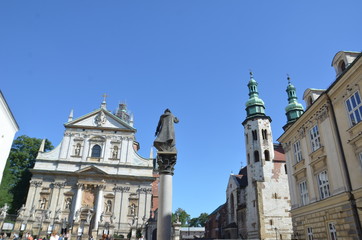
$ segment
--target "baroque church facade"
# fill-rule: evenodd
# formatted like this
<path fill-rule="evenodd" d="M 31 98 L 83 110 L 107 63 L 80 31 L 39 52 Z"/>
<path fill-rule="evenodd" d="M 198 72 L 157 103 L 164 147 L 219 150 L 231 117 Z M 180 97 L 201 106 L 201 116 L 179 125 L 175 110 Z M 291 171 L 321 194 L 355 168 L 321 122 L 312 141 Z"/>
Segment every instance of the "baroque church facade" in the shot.
<path fill-rule="evenodd" d="M 52 151 L 44 152 L 43 147 L 40 148 L 32 174 L 31 182 L 26 203 L 19 211 L 19 215 L 14 228 L 15 232 L 30 232 L 34 235 L 43 236 L 53 231 L 87 239 L 91 236 L 98 239 L 104 234 L 128 236 L 131 227 L 141 230 L 142 234 L 146 236 L 146 225 L 149 219 L 154 216 L 154 211 L 157 207 L 157 193 L 151 189 L 157 185 L 157 176 L 154 170 L 154 162 L 152 156 L 148 158 L 143 157 L 138 154 L 139 146 L 135 139 L 136 130 L 133 126 L 133 118 L 128 112 L 125 104 L 120 104 L 115 114 L 108 110 L 104 99 L 100 108 L 77 119 L 73 119 L 73 112 L 69 117 L 68 122 L 64 124 L 65 128 L 64 136 L 60 144 Z"/>
<path fill-rule="evenodd" d="M 246 104 L 246 109 L 247 115 L 245 120 L 243 121 L 246 151 L 247 165 L 240 170 L 238 174 L 232 174 L 229 179 L 226 191 L 226 203 L 213 212 L 210 216 L 206 225 L 206 237 L 210 238 L 233 239 L 291 239 L 292 233 L 292 222 L 290 214 L 290 199 L 287 174 L 286 173 L 284 152 L 280 144 L 274 144 L 273 141 L 271 125 L 271 118 L 265 114 L 265 109 L 263 100 L 259 98 L 259 94 L 257 88 L 258 84 L 251 73 L 250 80 L 248 84 L 249 94 L 249 98 Z"/>

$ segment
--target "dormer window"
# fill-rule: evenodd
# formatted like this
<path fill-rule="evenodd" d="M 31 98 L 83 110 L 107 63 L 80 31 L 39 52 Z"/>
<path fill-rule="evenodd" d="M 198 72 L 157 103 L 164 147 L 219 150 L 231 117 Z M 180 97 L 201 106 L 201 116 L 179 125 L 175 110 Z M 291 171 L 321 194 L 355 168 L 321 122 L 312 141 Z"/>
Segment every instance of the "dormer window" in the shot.
<path fill-rule="evenodd" d="M 339 72 L 343 72 L 346 68 L 346 65 L 344 61 L 342 61 L 344 60 L 340 61 L 339 66 L 338 64 Z"/>
<path fill-rule="evenodd" d="M 341 75 L 346 69 L 357 57 L 360 53 L 360 52 L 343 51 L 339 51 L 334 57 L 332 61 L 332 65 L 334 68 L 336 72 L 336 75 L 337 77 Z"/>
<path fill-rule="evenodd" d="M 101 156 L 101 147 L 97 144 L 93 146 L 92 149 L 91 157 L 94 158 L 100 158 Z"/>
<path fill-rule="evenodd" d="M 313 100 L 311 96 L 308 98 L 308 106 L 311 106 L 313 102 Z"/>

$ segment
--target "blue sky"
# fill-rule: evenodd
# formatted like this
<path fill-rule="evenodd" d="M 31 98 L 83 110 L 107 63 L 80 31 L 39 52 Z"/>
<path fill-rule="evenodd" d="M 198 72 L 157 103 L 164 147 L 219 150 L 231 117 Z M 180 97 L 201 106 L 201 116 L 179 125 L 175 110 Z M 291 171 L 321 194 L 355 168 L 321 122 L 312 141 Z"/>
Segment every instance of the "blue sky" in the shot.
<path fill-rule="evenodd" d="M 225 201 L 225 191 L 230 172 L 237 173 L 240 167 L 245 165 L 245 151 L 242 122 L 245 117 L 245 103 L 248 97 L 247 86 L 250 68 L 259 84 L 260 97 L 265 101 L 267 114 L 273 119 L 272 126 L 274 139 L 280 136 L 286 120 L 284 110 L 287 103 L 286 88 L 287 84 L 286 75 L 290 75 L 300 101 L 306 88 L 327 88 L 336 77 L 330 61 L 339 50 L 361 51 L 362 28 L 362 1 L 308 1 L 180 0 L 169 1 L 157 0 L 119 0 L 97 1 L 92 0 L 36 1 L 15 1 L 5 0 L 0 2 L 0 87 L 7 100 L 20 127 L 17 136 L 25 134 L 32 137 L 47 138 L 56 146 L 60 143 L 70 110 L 74 108 L 74 116 L 78 117 L 88 113 L 99 107 L 104 93 L 108 94 L 108 109 L 115 110 L 119 102 L 125 102 L 135 117 L 136 136 L 141 145 L 140 154 L 148 157 L 158 119 L 167 107 L 181 120 L 176 127 L 177 146 L 179 153 L 174 177 L 173 208 L 183 208 L 194 217 L 203 212 L 210 213 Z"/>

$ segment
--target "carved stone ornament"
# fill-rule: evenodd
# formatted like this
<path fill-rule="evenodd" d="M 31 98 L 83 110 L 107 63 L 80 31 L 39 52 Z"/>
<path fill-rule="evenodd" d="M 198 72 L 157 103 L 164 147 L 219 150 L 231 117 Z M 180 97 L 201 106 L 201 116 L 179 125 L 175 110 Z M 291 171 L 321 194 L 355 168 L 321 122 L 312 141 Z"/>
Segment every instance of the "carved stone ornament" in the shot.
<path fill-rule="evenodd" d="M 145 194 L 151 193 L 152 191 L 152 189 L 150 188 L 141 188 L 137 189 L 137 192 Z"/>
<path fill-rule="evenodd" d="M 38 187 L 42 185 L 42 181 L 31 180 L 30 183 L 31 186 Z"/>
<path fill-rule="evenodd" d="M 159 166 L 159 173 L 162 174 L 169 174 L 173 175 L 174 173 L 174 167 L 176 163 L 177 158 L 177 154 L 175 153 L 169 152 L 171 153 L 163 152 L 158 152 L 157 157 L 157 163 Z"/>
<path fill-rule="evenodd" d="M 130 189 L 130 187 L 115 186 L 113 189 L 115 192 L 128 192 Z"/>
<path fill-rule="evenodd" d="M 317 112 L 316 111 L 315 117 L 318 122 L 321 122 L 325 120 L 329 115 L 329 103 L 324 104 Z"/>
<path fill-rule="evenodd" d="M 107 119 L 103 111 L 102 111 L 98 113 L 94 120 L 95 124 L 99 127 L 104 125 L 106 123 Z"/>

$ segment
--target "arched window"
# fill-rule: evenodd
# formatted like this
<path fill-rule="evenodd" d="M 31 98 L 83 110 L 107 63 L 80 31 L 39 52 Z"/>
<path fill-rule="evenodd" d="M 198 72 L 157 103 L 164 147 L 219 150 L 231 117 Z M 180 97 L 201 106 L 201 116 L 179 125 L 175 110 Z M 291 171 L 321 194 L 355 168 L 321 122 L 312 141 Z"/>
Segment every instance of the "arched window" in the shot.
<path fill-rule="evenodd" d="M 255 162 L 259 162 L 259 152 L 258 151 L 254 151 L 254 160 Z"/>
<path fill-rule="evenodd" d="M 101 156 L 101 147 L 98 145 L 94 145 L 92 148 L 92 150 L 91 157 L 98 158 L 102 157 Z"/>
<path fill-rule="evenodd" d="M 256 130 L 252 130 L 252 136 L 254 141 L 258 140 L 257 139 L 257 131 Z"/>
<path fill-rule="evenodd" d="M 340 72 L 343 72 L 346 68 L 345 62 L 344 61 L 340 61 L 339 66 Z"/>
<path fill-rule="evenodd" d="M 268 130 L 264 129 L 263 128 L 262 133 L 263 140 L 267 140 L 267 131 Z"/>
<path fill-rule="evenodd" d="M 232 193 L 230 196 L 230 210 L 231 222 L 232 222 L 236 221 L 234 219 L 235 214 L 234 216 L 234 210 L 235 212 L 234 207 L 234 196 Z"/>
<path fill-rule="evenodd" d="M 250 156 L 248 152 L 247 157 L 247 161 L 249 165 L 250 163 Z"/>
<path fill-rule="evenodd" d="M 270 154 L 268 150 L 265 150 L 264 152 L 264 156 L 266 161 L 270 161 Z"/>

